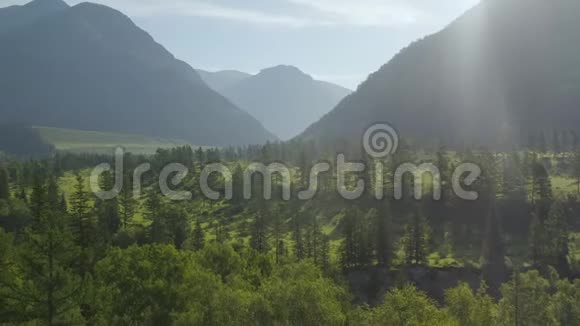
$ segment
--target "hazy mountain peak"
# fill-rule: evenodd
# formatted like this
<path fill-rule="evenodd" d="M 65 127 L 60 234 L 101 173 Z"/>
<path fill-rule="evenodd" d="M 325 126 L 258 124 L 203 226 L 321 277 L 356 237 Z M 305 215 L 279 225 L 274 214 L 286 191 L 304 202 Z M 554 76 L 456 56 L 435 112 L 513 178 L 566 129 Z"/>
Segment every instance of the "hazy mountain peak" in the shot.
<path fill-rule="evenodd" d="M 107 19 L 104 21 L 100 21 L 101 24 L 105 24 L 113 22 L 118 23 L 123 23 L 135 26 L 129 17 L 117 10 L 107 6 L 99 4 L 87 2 L 83 2 L 76 5 L 70 9 L 76 13 L 74 14 L 84 14 L 86 18 L 94 19 L 96 22 L 100 19 Z"/>
<path fill-rule="evenodd" d="M 39 19 L 68 9 L 69 8 L 68 4 L 61 0 L 36 0 L 23 5 L 17 5 L 4 8 L 0 8 L 0 34 L 8 32 L 10 30 L 22 27 L 32 23 Z"/>
<path fill-rule="evenodd" d="M 220 92 L 252 76 L 247 73 L 235 70 L 225 70 L 213 72 L 197 69 L 197 72 L 206 84 L 215 91 Z"/>
<path fill-rule="evenodd" d="M 69 8 L 68 4 L 62 0 L 34 0 L 24 5 L 23 7 L 28 8 L 42 9 L 46 10 L 63 9 Z"/>
<path fill-rule="evenodd" d="M 337 105 L 345 96 L 349 95 L 351 91 L 339 86 L 329 83 L 317 81 L 296 67 L 288 65 L 280 65 L 264 69 L 258 74 L 244 79 L 230 87 L 223 89 L 222 93 L 234 103 L 251 114 L 263 123 L 267 129 L 272 131 L 283 140 L 290 139 L 302 131 L 313 121 L 317 120 Z"/>
<path fill-rule="evenodd" d="M 311 76 L 305 73 L 298 68 L 294 66 L 288 65 L 280 65 L 272 67 L 263 69 L 257 76 L 281 76 L 299 78 L 309 80 L 314 80 Z"/>

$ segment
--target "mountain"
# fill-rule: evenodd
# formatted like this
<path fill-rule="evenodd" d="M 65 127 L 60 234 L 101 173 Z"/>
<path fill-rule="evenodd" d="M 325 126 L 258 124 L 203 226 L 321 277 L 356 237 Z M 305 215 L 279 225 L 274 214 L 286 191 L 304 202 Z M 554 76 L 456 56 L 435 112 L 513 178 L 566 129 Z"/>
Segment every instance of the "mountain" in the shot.
<path fill-rule="evenodd" d="M 236 83 L 218 90 L 223 95 L 261 121 L 266 128 L 282 139 L 287 140 L 299 134 L 310 124 L 320 118 L 328 112 L 346 96 L 352 92 L 348 89 L 329 83 L 315 80 L 295 67 L 289 66 L 278 66 L 265 69 L 256 75 L 244 78 Z"/>
<path fill-rule="evenodd" d="M 234 85 L 252 76 L 251 74 L 246 73 L 234 70 L 226 70 L 214 72 L 204 71 L 206 70 L 197 69 L 198 73 L 202 79 L 209 87 L 218 92 L 220 92 L 225 89 Z"/>
<path fill-rule="evenodd" d="M 37 0 L 25 6 L 0 9 L 0 17 L 37 17 L 0 35 L 0 87 L 2 93 L 0 100 L 0 114 L 5 123 L 22 123 L 30 125 L 86 130 L 119 132 L 182 140 L 199 145 L 237 145 L 262 143 L 275 138 L 254 118 L 208 87 L 192 67 L 176 58 L 122 13 L 105 6 L 85 3 L 62 9 L 62 2 L 57 0 Z M 59 10 L 36 10 L 46 7 Z"/>
<path fill-rule="evenodd" d="M 63 11 L 69 8 L 68 4 L 61 0 L 37 0 L 39 1 L 34 1 L 22 6 L 12 6 L 0 9 L 0 34 L 5 33 L 14 29 L 31 23 L 40 18 Z"/>
<path fill-rule="evenodd" d="M 580 5 L 579 1 L 559 0 L 550 1 L 536 0 L 485 0 L 438 33 L 418 41 L 403 50 L 359 87 L 356 92 L 342 101 L 335 109 L 305 131 L 301 137 L 332 142 L 345 139 L 359 142 L 365 128 L 376 122 L 388 122 L 399 131 L 401 137 L 427 144 L 464 145 L 497 145 L 510 146 L 524 143 L 537 133 L 559 131 L 563 132 L 580 131 Z"/>

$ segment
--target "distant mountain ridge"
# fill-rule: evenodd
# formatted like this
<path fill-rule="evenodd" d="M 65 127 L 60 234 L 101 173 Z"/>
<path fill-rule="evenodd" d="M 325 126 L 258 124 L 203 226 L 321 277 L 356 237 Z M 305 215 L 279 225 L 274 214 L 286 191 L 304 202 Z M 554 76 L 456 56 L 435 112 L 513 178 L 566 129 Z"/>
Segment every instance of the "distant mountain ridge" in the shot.
<path fill-rule="evenodd" d="M 2 92 L 0 99 L 0 113 L 5 121 L 41 126 L 100 131 L 113 131 L 182 140 L 199 145 L 238 145 L 262 143 L 277 139 L 251 116 L 208 87 L 193 68 L 176 58 L 123 14 L 106 6 L 84 3 L 71 7 L 59 0 L 37 0 L 24 6 L 0 9 L 0 17 L 12 17 L 12 23 L 0 22 L 11 26 L 8 32 L 0 33 L 0 88 Z M 13 23 L 20 17 L 27 17 L 26 24 Z"/>
<path fill-rule="evenodd" d="M 316 80 L 296 67 L 285 65 L 267 68 L 255 75 L 248 75 L 240 72 L 230 71 L 211 73 L 201 73 L 202 78 L 217 91 L 224 95 L 234 103 L 251 114 L 263 123 L 265 127 L 284 140 L 288 140 L 302 132 L 306 127 L 323 116 L 338 104 L 345 96 L 349 95 L 352 91 L 340 86 L 330 83 Z"/>
<path fill-rule="evenodd" d="M 200 76 L 209 87 L 218 92 L 228 88 L 246 79 L 251 77 L 252 75 L 247 73 L 234 70 L 225 70 L 213 72 L 197 69 L 197 71 Z"/>
<path fill-rule="evenodd" d="M 358 91 L 345 99 L 331 112 L 304 132 L 302 138 L 335 142 L 339 140 L 359 141 L 366 128 L 373 123 L 388 122 L 399 131 L 401 137 L 432 145 L 496 145 L 508 147 L 516 143 L 525 143 L 530 136 L 539 132 L 570 131 L 580 132 L 580 12 L 580 2 L 564 0 L 545 1 L 537 0 L 485 0 L 440 32 L 416 42 L 403 50 L 359 87 Z"/>

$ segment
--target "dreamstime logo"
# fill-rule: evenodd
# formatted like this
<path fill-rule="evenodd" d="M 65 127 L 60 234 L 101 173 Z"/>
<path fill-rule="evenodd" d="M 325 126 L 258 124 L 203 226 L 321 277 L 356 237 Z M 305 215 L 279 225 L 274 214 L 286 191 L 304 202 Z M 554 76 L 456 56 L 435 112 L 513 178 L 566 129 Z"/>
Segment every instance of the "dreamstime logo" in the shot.
<path fill-rule="evenodd" d="M 399 145 L 399 137 L 397 132 L 388 124 L 383 123 L 381 124 L 375 124 L 367 129 L 363 136 L 363 148 L 368 155 L 375 159 L 381 159 L 396 153 Z"/>
<path fill-rule="evenodd" d="M 364 151 L 374 160 L 370 162 L 347 162 L 345 155 L 341 153 L 337 155 L 335 162 L 336 170 L 331 172 L 331 162 L 319 162 L 310 169 L 307 189 L 297 192 L 298 200 L 311 200 L 317 194 L 319 187 L 319 176 L 324 173 L 331 173 L 336 179 L 336 190 L 343 199 L 354 200 L 361 198 L 367 189 L 378 200 L 383 200 L 387 183 L 393 185 L 393 198 L 400 201 L 404 196 L 404 176 L 409 174 L 413 176 L 413 194 L 415 199 L 420 200 L 423 196 L 424 176 L 427 174 L 431 176 L 432 195 L 434 200 L 441 200 L 442 184 L 440 169 L 432 163 L 415 164 L 410 162 L 400 164 L 390 175 L 393 180 L 385 182 L 385 163 L 388 157 L 396 154 L 399 147 L 399 136 L 395 129 L 386 123 L 379 123 L 368 128 L 362 138 Z M 292 176 L 290 168 L 282 163 L 267 164 L 255 162 L 248 165 L 243 174 L 243 191 L 243 199 L 250 200 L 253 194 L 253 176 L 259 173 L 262 177 L 262 186 L 264 199 L 271 200 L 275 176 L 281 177 L 280 187 L 282 191 L 282 199 L 287 201 L 292 198 Z M 123 149 L 116 148 L 114 161 L 115 169 L 108 163 L 101 164 L 94 168 L 90 177 L 91 190 L 99 198 L 105 200 L 116 198 L 121 192 L 123 188 L 131 185 L 124 185 L 124 173 L 123 168 L 125 153 Z M 200 191 L 208 200 L 230 200 L 234 198 L 233 175 L 228 166 L 221 163 L 204 165 L 199 178 Z M 159 187 L 163 195 L 172 200 L 179 201 L 192 199 L 193 195 L 189 190 L 172 190 L 170 186 L 177 187 L 182 183 L 189 173 L 189 169 L 181 163 L 172 163 L 163 167 L 159 174 Z M 481 167 L 472 163 L 462 163 L 453 170 L 450 182 L 452 190 L 457 197 L 464 200 L 478 200 L 478 193 L 464 188 L 473 185 L 482 174 Z M 151 171 L 151 164 L 143 163 L 134 170 L 131 180 L 133 180 L 132 189 L 134 198 L 140 197 L 142 190 L 142 181 L 145 174 Z M 112 189 L 102 190 L 99 182 L 104 172 L 113 172 L 114 184 Z M 222 175 L 224 182 L 224 191 L 220 192 L 211 188 L 209 180 L 213 174 Z M 372 181 L 356 177 L 371 170 Z"/>

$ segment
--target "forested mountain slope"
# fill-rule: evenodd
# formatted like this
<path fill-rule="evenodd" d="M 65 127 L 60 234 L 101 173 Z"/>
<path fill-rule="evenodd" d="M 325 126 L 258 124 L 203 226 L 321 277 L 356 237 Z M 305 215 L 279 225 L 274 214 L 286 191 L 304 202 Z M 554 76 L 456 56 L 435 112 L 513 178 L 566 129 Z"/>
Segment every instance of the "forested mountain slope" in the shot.
<path fill-rule="evenodd" d="M 199 145 L 221 145 L 262 143 L 275 138 L 258 121 L 207 86 L 192 67 L 176 58 L 123 14 L 105 6 L 85 3 L 62 9 L 63 3 L 57 0 L 39 0 L 24 7 L 11 7 L 0 10 L 0 16 L 19 17 L 42 5 L 44 14 L 27 14 L 36 17 L 26 24 L 0 34 L 0 88 L 2 92 L 0 99 L 0 113 L 4 123 L 22 123 L 30 125 L 101 131 L 113 131 L 182 140 Z"/>
<path fill-rule="evenodd" d="M 402 137 L 429 144 L 461 145 L 503 145 L 524 144 L 538 137 L 538 133 L 578 131 L 580 124 L 580 28 L 580 2 L 564 0 L 546 1 L 536 0 L 485 0 L 440 32 L 411 44 L 375 73 L 352 95 L 340 103 L 337 108 L 307 130 L 302 137 L 330 141 L 354 139 L 358 142 L 366 127 L 376 122 L 388 122 L 399 131 Z"/>

